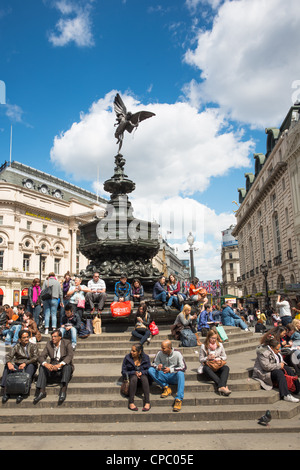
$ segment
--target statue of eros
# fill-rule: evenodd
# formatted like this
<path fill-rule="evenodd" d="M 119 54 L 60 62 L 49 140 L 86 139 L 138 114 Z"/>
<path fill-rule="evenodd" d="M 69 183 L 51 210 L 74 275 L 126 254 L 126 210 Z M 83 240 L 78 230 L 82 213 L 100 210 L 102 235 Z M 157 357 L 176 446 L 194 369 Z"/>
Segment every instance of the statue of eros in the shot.
<path fill-rule="evenodd" d="M 127 110 L 119 94 L 116 94 L 114 101 L 114 111 L 115 109 L 117 123 L 114 125 L 118 127 L 115 132 L 115 137 L 119 146 L 118 153 L 120 152 L 123 142 L 124 136 L 124 132 L 127 131 L 130 133 L 136 128 L 137 128 L 140 122 L 155 115 L 154 113 L 146 111 L 140 111 L 133 114 L 131 112 L 127 112 Z"/>

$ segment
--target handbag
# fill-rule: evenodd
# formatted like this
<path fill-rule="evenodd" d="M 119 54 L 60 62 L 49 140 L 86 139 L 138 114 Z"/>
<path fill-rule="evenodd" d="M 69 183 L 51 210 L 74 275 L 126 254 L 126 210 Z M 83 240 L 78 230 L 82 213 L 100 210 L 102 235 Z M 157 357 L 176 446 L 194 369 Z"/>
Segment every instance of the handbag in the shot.
<path fill-rule="evenodd" d="M 121 386 L 121 394 L 126 395 L 124 396 L 129 396 L 129 378 L 127 374 L 126 378 L 124 378 L 122 383 Z"/>
<path fill-rule="evenodd" d="M 172 337 L 176 340 L 180 340 L 180 334 L 181 330 L 185 327 L 181 324 L 183 323 L 176 323 L 172 325 L 171 326 L 171 333 Z"/>
<path fill-rule="evenodd" d="M 24 371 L 11 372 L 13 373 L 8 374 L 6 382 L 6 393 L 9 395 L 26 395 L 29 393 L 31 382 L 31 376 L 23 370 Z"/>
<path fill-rule="evenodd" d="M 40 294 L 40 298 L 43 300 L 47 300 L 52 299 L 52 286 L 49 286 L 49 279 L 48 281 L 48 285 L 42 290 Z"/>
<path fill-rule="evenodd" d="M 78 308 L 85 308 L 85 299 L 79 299 L 77 305 Z"/>
<path fill-rule="evenodd" d="M 159 334 L 159 330 L 155 322 L 153 320 L 149 325 L 149 329 L 153 337 L 154 336 L 156 335 Z"/>
<path fill-rule="evenodd" d="M 298 377 L 297 375 L 293 376 L 289 375 L 288 374 L 284 368 L 284 374 L 287 382 L 288 390 L 293 393 L 294 392 L 296 392 L 296 387 L 295 383 L 298 379 Z"/>
<path fill-rule="evenodd" d="M 217 371 L 218 370 L 226 364 L 226 361 L 220 359 L 217 361 L 211 361 L 213 360 L 206 361 L 206 365 L 212 369 L 213 371 Z"/>
<path fill-rule="evenodd" d="M 123 302 L 114 302 L 110 305 L 111 309 L 112 316 L 115 317 L 125 317 L 130 315 L 131 311 L 131 302 L 129 301 L 125 301 Z"/>

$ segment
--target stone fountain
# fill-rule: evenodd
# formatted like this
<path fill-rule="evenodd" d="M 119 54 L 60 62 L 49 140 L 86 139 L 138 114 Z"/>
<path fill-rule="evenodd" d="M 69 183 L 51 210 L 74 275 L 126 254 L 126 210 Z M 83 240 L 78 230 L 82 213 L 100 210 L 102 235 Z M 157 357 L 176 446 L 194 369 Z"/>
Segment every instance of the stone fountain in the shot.
<path fill-rule="evenodd" d="M 79 249 L 91 262 L 81 274 L 84 283 L 92 278 L 94 272 L 99 271 L 101 278 L 105 280 L 108 292 L 113 292 L 115 282 L 119 280 L 121 273 L 126 273 L 129 281 L 139 278 L 146 292 L 151 293 L 154 282 L 161 274 L 152 264 L 152 260 L 159 250 L 159 224 L 135 218 L 134 219 L 132 206 L 127 195 L 135 190 L 135 184 L 124 172 L 125 160 L 120 152 L 122 146 L 125 131 L 132 132 L 133 129 L 138 127 L 139 123 L 155 114 L 143 111 L 133 114 L 128 112 L 120 96 L 117 94 L 114 101 L 114 106 L 117 117 L 117 129 L 115 133 L 119 147 L 115 160 L 114 175 L 104 183 L 104 190 L 111 194 L 110 200 L 107 204 L 105 217 L 80 226 L 80 240 Z"/>

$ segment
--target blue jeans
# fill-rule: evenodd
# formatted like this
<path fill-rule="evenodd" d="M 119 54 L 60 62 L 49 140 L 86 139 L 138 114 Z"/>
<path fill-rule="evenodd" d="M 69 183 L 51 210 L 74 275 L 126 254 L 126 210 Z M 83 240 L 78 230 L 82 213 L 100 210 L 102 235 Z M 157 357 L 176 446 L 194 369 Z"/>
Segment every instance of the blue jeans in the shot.
<path fill-rule="evenodd" d="M 39 324 L 39 322 L 40 318 L 39 318 L 41 310 L 41 306 L 39 303 L 32 308 L 31 304 L 29 307 L 29 311 L 32 313 L 33 317 L 33 319 L 36 323 L 38 328 Z"/>
<path fill-rule="evenodd" d="M 130 295 L 129 293 L 126 297 L 125 295 L 124 301 L 130 301 Z M 120 301 L 118 296 L 116 295 L 114 295 L 114 302 L 118 302 Z"/>
<path fill-rule="evenodd" d="M 173 295 L 172 297 L 171 295 L 167 303 L 168 306 L 172 306 L 174 304 L 175 307 L 180 311 L 184 310 L 183 309 L 183 303 L 181 306 L 179 303 L 179 299 L 178 301 L 177 295 Z"/>
<path fill-rule="evenodd" d="M 52 299 L 48 299 L 43 301 L 44 314 L 45 324 L 45 329 L 49 328 L 50 321 L 50 317 L 51 315 L 51 320 L 52 328 L 56 330 L 57 322 L 57 317 L 58 299 L 54 298 Z"/>
<path fill-rule="evenodd" d="M 19 339 L 19 333 L 22 328 L 22 325 L 15 325 L 6 330 L 5 331 L 4 329 L 3 334 L 6 334 L 5 339 L 5 344 L 17 343 Z"/>
<path fill-rule="evenodd" d="M 176 398 L 183 401 L 184 394 L 185 378 L 184 372 L 180 371 L 172 373 L 165 373 L 162 371 L 158 371 L 153 367 L 148 368 L 148 374 L 152 377 L 155 382 L 163 388 L 169 385 L 174 384 L 178 385 L 177 389 Z"/>
<path fill-rule="evenodd" d="M 160 300 L 164 303 L 166 303 L 167 297 L 167 296 L 166 292 L 161 292 L 161 293 L 155 296 L 155 300 Z"/>
<path fill-rule="evenodd" d="M 244 320 L 238 319 L 234 319 L 235 326 L 238 327 L 239 327 L 244 330 L 249 327 L 242 321 Z"/>
<path fill-rule="evenodd" d="M 150 337 L 151 333 L 149 329 L 147 328 L 141 328 L 141 330 L 144 330 L 144 333 L 140 333 L 140 332 L 134 329 L 132 332 L 132 335 L 140 340 L 141 345 L 145 343 L 148 338 Z"/>
<path fill-rule="evenodd" d="M 282 319 L 281 320 L 282 326 L 286 326 L 288 324 L 292 322 L 292 317 L 290 316 L 284 316 L 280 318 Z"/>
<path fill-rule="evenodd" d="M 75 327 L 71 327 L 71 329 L 67 331 L 65 328 L 61 327 L 60 330 L 62 333 L 62 337 L 64 337 L 67 333 L 67 336 L 71 335 L 71 343 L 76 345 L 77 343 L 77 329 Z"/>

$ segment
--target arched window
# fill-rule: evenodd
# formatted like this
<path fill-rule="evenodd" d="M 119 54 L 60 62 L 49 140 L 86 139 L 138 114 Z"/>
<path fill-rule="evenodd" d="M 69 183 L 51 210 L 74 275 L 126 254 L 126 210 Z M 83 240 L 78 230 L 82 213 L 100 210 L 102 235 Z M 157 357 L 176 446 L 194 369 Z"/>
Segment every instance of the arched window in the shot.
<path fill-rule="evenodd" d="M 277 281 L 277 289 L 281 290 L 285 289 L 286 285 L 284 277 L 281 275 L 279 275 Z"/>

